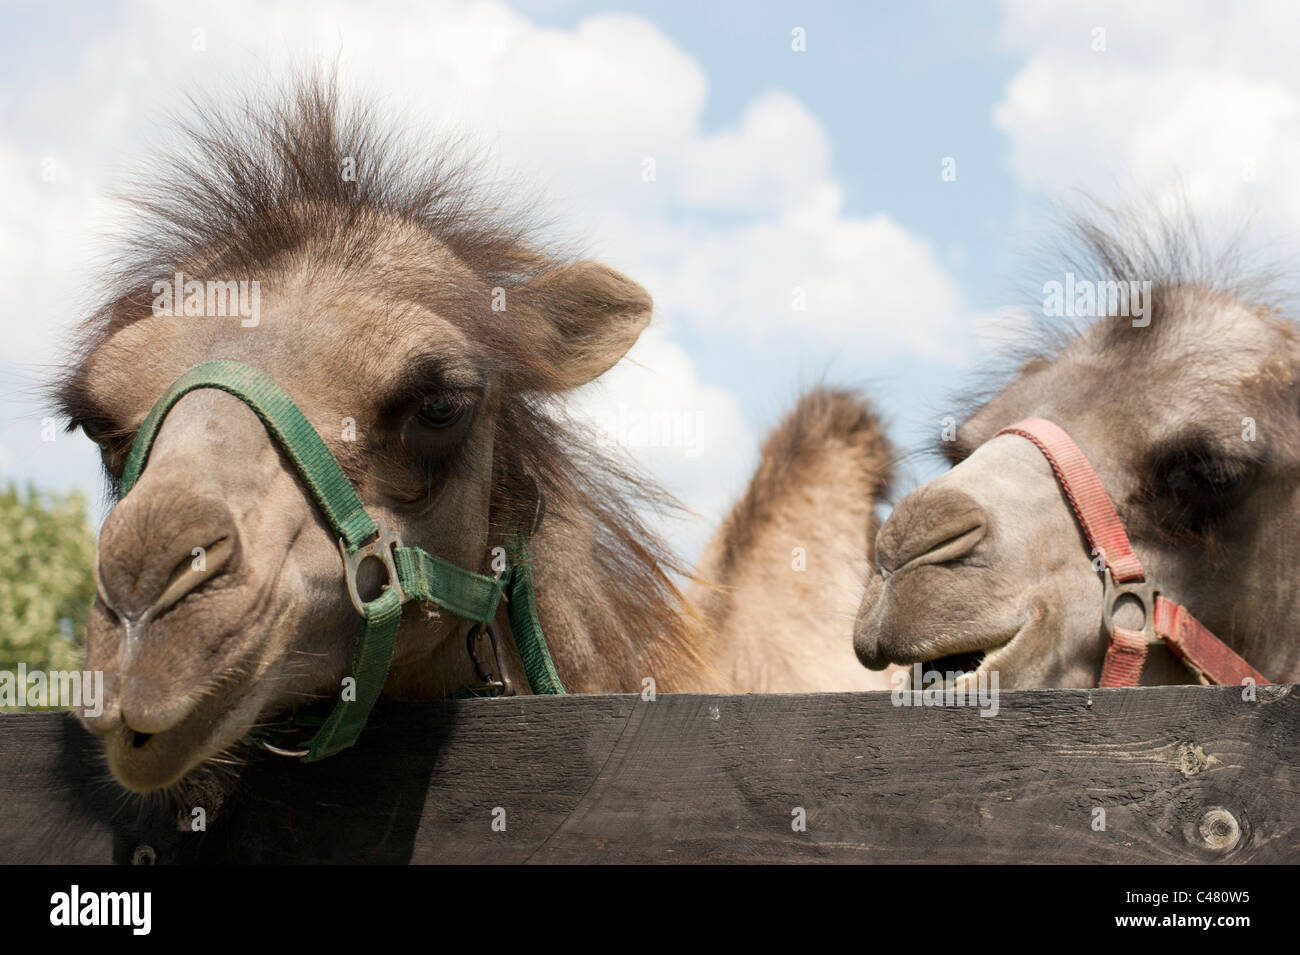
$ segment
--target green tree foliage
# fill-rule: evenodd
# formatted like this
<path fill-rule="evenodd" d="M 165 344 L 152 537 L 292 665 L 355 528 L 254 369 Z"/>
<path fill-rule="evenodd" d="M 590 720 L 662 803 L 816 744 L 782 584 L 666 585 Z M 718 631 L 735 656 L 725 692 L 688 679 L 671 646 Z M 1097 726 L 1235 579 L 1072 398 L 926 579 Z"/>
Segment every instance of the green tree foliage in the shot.
<path fill-rule="evenodd" d="M 0 491 L 0 669 L 14 670 L 21 661 L 30 669 L 78 670 L 83 660 L 88 612 L 94 597 L 93 566 L 96 542 L 88 521 L 85 498 L 78 490 L 65 493 L 40 491 L 29 485 L 24 493 L 11 483 Z"/>

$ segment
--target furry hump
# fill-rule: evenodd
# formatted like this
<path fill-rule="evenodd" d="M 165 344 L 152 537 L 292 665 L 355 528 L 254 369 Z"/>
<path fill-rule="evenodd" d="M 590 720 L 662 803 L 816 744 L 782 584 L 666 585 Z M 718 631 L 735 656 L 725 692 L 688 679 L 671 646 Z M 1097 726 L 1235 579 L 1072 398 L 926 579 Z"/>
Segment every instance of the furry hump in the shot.
<path fill-rule="evenodd" d="M 847 636 L 874 562 L 874 542 L 879 523 L 873 509 L 888 489 L 893 470 L 893 453 L 870 402 L 852 391 L 818 388 L 804 395 L 765 441 L 757 473 L 705 549 L 697 574 L 713 587 L 697 586 L 690 595 L 716 630 L 709 655 L 730 684 L 751 693 L 887 689 L 889 674 L 866 671 L 857 660 Z"/>

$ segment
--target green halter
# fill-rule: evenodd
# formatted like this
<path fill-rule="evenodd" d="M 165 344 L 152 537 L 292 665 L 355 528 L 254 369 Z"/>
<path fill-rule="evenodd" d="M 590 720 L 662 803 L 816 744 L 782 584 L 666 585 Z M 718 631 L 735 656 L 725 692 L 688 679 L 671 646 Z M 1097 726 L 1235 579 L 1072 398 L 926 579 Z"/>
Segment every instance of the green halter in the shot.
<path fill-rule="evenodd" d="M 347 590 L 364 623 L 353 654 L 351 675 L 355 680 L 355 700 L 340 699 L 306 746 L 291 753 L 310 763 L 354 745 L 388 676 L 403 604 L 411 600 L 432 605 L 485 627 L 492 621 L 504 592 L 510 625 L 531 689 L 536 694 L 564 694 L 538 619 L 527 538 L 516 534 L 508 549 L 509 567 L 499 578 L 474 573 L 415 547 L 405 547 L 393 533 L 371 518 L 337 460 L 291 398 L 272 380 L 251 366 L 227 359 L 200 363 L 184 373 L 150 410 L 135 439 L 124 468 L 120 494 L 126 496 L 138 480 L 162 422 L 178 400 L 195 389 L 214 388 L 229 393 L 251 407 L 289 458 L 307 489 L 339 540 Z M 389 580 L 377 598 L 364 602 L 358 593 L 356 575 L 360 564 L 370 557 L 384 562 Z M 257 734 L 264 743 L 291 728 L 289 723 Z M 292 726 L 311 726 L 314 722 L 306 714 L 292 721 Z M 278 753 L 286 750 L 267 744 Z"/>

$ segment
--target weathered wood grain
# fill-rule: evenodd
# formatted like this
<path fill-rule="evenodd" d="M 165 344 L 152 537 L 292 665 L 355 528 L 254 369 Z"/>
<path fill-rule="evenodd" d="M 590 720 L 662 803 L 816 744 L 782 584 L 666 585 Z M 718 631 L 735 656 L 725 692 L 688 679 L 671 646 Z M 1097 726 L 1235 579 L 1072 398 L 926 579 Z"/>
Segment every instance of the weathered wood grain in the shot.
<path fill-rule="evenodd" d="M 203 833 L 178 832 L 175 808 L 125 797 L 106 778 L 92 742 L 68 719 L 52 714 L 0 716 L 0 862 L 126 862 L 144 845 L 162 862 L 1002 862 L 1300 862 L 1300 694 L 1285 686 L 1260 688 L 1258 702 L 1245 702 L 1238 688 L 1195 687 L 1002 692 L 998 716 L 983 719 L 975 708 L 895 707 L 887 693 L 719 696 L 521 698 L 387 706 L 354 749 L 313 766 L 263 754 L 246 766 L 236 793 Z M 791 828 L 798 808 L 806 813 L 807 831 Z M 504 811 L 505 831 L 493 831 L 494 810 Z M 1105 810 L 1105 830 L 1092 828 L 1097 808 Z"/>

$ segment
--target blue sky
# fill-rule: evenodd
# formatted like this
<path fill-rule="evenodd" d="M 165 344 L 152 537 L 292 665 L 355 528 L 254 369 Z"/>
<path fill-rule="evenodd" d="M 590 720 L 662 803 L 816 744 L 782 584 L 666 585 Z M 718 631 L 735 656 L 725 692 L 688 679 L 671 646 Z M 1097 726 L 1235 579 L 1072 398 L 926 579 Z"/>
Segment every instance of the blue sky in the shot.
<path fill-rule="evenodd" d="M 708 68 L 710 84 L 704 124 L 714 130 L 728 126 L 752 98 L 774 87 L 796 94 L 825 124 L 833 140 L 833 172 L 845 188 L 845 213 L 864 217 L 883 211 L 899 224 L 932 242 L 959 283 L 965 304 L 974 310 L 994 309 L 1014 299 L 1016 275 L 1007 275 L 1023 245 L 1015 214 L 1028 208 L 1005 167 L 1005 138 L 990 122 L 992 111 L 1021 60 L 999 45 L 997 6 L 984 2 L 858 3 L 725 3 L 701 4 L 545 2 L 519 5 L 545 25 L 570 28 L 588 14 L 617 9 L 647 17 Z M 712 379 L 741 394 L 760 422 L 771 421 L 789 404 L 798 386 L 817 379 L 863 386 L 890 417 L 898 443 L 909 448 L 929 440 L 964 363 L 922 361 L 896 354 L 845 354 L 832 345 L 800 353 L 796 375 L 790 376 L 786 349 L 762 349 L 738 362 L 727 362 L 728 336 L 692 327 L 681 338 L 694 355 L 718 355 Z M 792 25 L 805 27 L 810 50 L 802 56 L 788 54 Z M 940 180 L 940 159 L 950 156 L 960 160 L 957 182 Z M 919 464 L 919 475 L 939 465 Z"/>
<path fill-rule="evenodd" d="M 1300 204 L 1292 184 L 1300 173 L 1300 72 L 1288 45 L 1298 23 L 1286 5 L 1175 4 L 1131 3 L 417 3 L 412 0 L 319 4 L 298 0 L 132 3 L 8 4 L 0 53 L 0 174 L 10 186 L 0 228 L 0 477 L 98 492 L 95 457 L 84 438 L 42 440 L 41 407 L 28 394 L 83 301 L 116 216 L 106 197 L 122 171 L 160 144 L 155 118 L 189 90 L 245 90 L 247 77 L 337 50 L 345 84 L 379 95 L 418 124 L 469 130 L 519 175 L 521 192 L 545 196 L 565 231 L 648 287 L 657 299 L 656 327 L 606 383 L 577 396 L 575 410 L 598 420 L 661 408 L 702 425 L 703 436 L 684 447 L 625 447 L 703 517 L 672 531 L 681 550 L 693 552 L 749 474 L 761 436 L 804 387 L 819 380 L 864 387 L 879 405 L 901 450 L 922 445 L 937 433 L 952 399 L 1020 320 L 1006 310 L 1052 274 L 1025 274 L 1026 253 L 1052 239 L 1047 205 L 1085 189 L 1106 201 L 1121 198 L 1117 185 L 1162 197 L 1179 188 L 1207 215 L 1263 209 L 1263 223 L 1290 235 Z M 935 472 L 931 462 L 904 471 L 900 491 Z M 653 184 L 637 176 L 647 156 L 658 164 Z M 945 156 L 956 160 L 956 182 L 940 177 Z M 807 293 L 806 313 L 790 307 L 795 287 Z M 794 28 L 805 30 L 806 51 L 790 49 Z M 49 159 L 59 170 L 53 182 L 41 177 Z"/>

